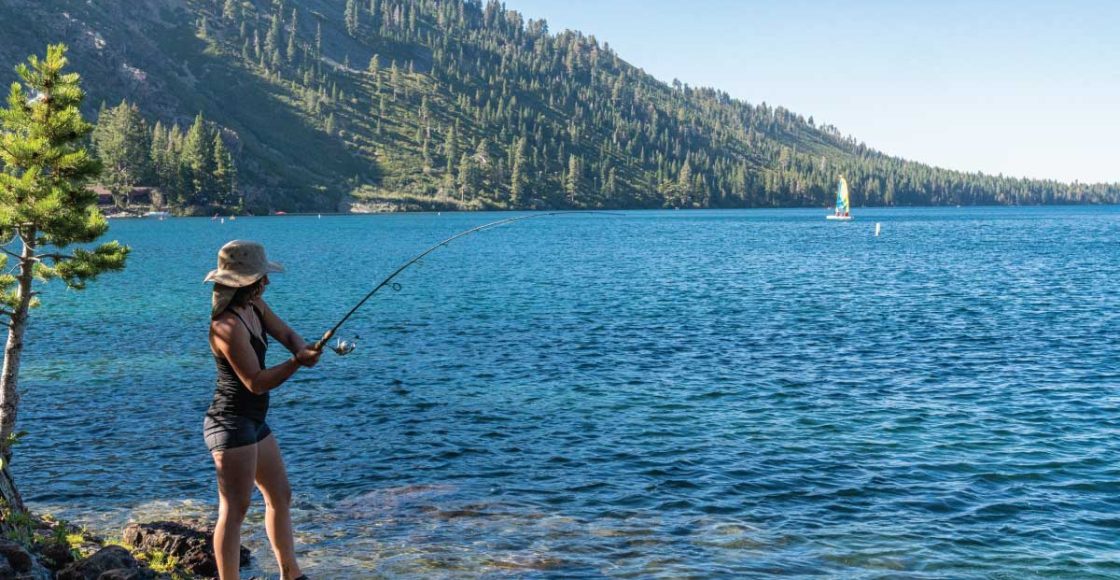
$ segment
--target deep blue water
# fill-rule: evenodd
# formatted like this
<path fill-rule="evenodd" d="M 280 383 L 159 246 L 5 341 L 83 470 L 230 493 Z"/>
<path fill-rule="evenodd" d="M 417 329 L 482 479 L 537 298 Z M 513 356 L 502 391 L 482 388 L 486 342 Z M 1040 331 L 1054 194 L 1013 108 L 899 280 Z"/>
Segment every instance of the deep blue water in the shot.
<path fill-rule="evenodd" d="M 859 210 L 853 223 L 826 223 L 823 210 L 632 212 L 621 216 L 561 216 L 531 220 L 461 239 L 400 276 L 401 291 L 380 293 L 341 332 L 361 336 L 359 351 L 343 359 L 331 354 L 275 392 L 269 419 L 285 454 L 296 496 L 297 539 L 305 568 L 314 577 L 630 577 L 739 576 L 768 573 L 862 577 L 1120 576 L 1120 287 L 1120 208 L 947 208 Z M 201 434 L 202 415 L 212 394 L 214 370 L 206 343 L 209 287 L 201 283 L 220 245 L 233 237 L 260 240 L 289 271 L 275 276 L 267 295 L 274 309 L 308 337 L 320 334 L 391 269 L 438 239 L 507 214 L 418 214 L 373 216 L 114 221 L 109 236 L 133 246 L 129 267 L 78 293 L 51 286 L 33 320 L 25 357 L 21 427 L 31 433 L 18 448 L 13 469 L 30 503 L 111 534 L 130 518 L 215 515 L 216 484 Z M 257 500 L 244 533 L 258 571 L 275 575 Z M 286 358 L 274 342 L 272 361 Z"/>

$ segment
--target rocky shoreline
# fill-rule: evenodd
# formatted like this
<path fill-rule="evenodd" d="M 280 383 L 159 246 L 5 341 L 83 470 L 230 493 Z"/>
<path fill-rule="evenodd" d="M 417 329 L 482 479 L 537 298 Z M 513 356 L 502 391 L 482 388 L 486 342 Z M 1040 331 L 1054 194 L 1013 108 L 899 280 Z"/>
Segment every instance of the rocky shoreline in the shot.
<path fill-rule="evenodd" d="M 68 523 L 50 518 L 16 514 L 0 520 L 0 578 L 22 580 L 189 580 L 218 577 L 212 543 L 212 527 L 200 521 L 163 521 L 127 524 L 119 540 L 107 540 Z M 240 555 L 242 569 L 250 564 L 250 551 L 242 545 Z"/>

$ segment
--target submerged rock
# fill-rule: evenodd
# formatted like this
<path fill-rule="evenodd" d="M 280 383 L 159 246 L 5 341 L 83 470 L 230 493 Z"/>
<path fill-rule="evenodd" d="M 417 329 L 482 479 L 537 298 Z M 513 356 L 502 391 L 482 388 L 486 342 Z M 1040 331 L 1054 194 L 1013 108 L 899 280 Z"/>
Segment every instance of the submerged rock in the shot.
<path fill-rule="evenodd" d="M 129 524 L 124 531 L 123 538 L 124 542 L 144 551 L 161 551 L 176 558 L 179 566 L 195 574 L 213 577 L 217 577 L 217 567 L 212 542 L 212 529 L 197 522 L 182 523 L 178 522 L 163 521 L 159 522 Z M 250 562 L 250 551 L 242 545 L 240 551 L 240 567 L 247 567 Z"/>
<path fill-rule="evenodd" d="M 88 558 L 75 562 L 61 571 L 57 576 L 58 580 L 150 580 L 156 577 L 155 573 L 131 555 L 127 549 L 119 546 L 106 546 Z"/>

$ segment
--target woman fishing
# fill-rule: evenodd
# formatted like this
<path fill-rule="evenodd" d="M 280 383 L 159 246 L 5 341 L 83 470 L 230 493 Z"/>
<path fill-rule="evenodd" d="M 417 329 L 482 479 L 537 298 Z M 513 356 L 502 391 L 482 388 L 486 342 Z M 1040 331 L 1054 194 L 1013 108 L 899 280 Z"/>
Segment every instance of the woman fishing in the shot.
<path fill-rule="evenodd" d="M 254 242 L 231 241 L 219 250 L 217 267 L 204 280 L 214 282 L 209 343 L 217 365 L 217 387 L 204 423 L 205 439 L 216 463 L 220 499 L 219 516 L 213 537 L 221 580 L 237 579 L 239 571 L 240 528 L 248 508 L 254 481 L 266 500 L 266 529 L 284 580 L 305 580 L 295 559 L 290 514 L 290 488 L 278 445 L 265 421 L 270 393 L 303 366 L 314 366 L 328 340 L 364 304 L 384 287 L 400 288 L 392 280 L 427 255 L 457 239 L 477 232 L 528 219 L 574 213 L 604 214 L 608 212 L 579 212 L 563 211 L 513 217 L 478 226 L 445 239 L 404 263 L 370 291 L 311 347 L 274 314 L 261 296 L 269 282 L 268 273 L 284 271 L 280 265 L 267 261 L 263 246 Z M 265 368 L 266 335 L 272 336 L 294 354 L 288 361 L 269 368 Z M 352 341 L 340 341 L 330 348 L 339 355 L 349 354 L 356 347 Z"/>
<path fill-rule="evenodd" d="M 240 529 L 249 507 L 254 482 L 265 498 L 267 534 L 284 580 L 306 580 L 296 560 L 290 513 L 291 490 L 278 444 L 265 420 L 269 405 L 269 392 L 280 386 L 301 367 L 312 367 L 318 362 L 321 350 L 306 345 L 303 339 L 272 311 L 262 296 L 269 283 L 268 274 L 283 271 L 282 266 L 267 260 L 263 245 L 253 242 L 235 240 L 223 245 L 218 254 L 218 267 L 206 276 L 205 281 L 214 282 L 209 342 L 217 367 L 216 390 L 204 421 L 204 436 L 216 467 L 220 504 L 214 535 L 215 554 L 221 580 L 239 578 Z M 292 358 L 270 368 L 264 365 L 269 335 L 293 353 Z"/>

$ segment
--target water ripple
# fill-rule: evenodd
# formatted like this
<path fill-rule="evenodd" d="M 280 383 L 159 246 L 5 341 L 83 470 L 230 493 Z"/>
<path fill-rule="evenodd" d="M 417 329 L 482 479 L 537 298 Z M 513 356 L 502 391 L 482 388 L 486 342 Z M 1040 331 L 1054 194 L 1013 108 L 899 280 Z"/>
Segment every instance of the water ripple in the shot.
<path fill-rule="evenodd" d="M 819 211 L 636 212 L 621 218 L 568 217 L 524 223 L 453 244 L 402 277 L 403 291 L 377 297 L 344 331 L 363 336 L 358 353 L 301 373 L 275 394 L 270 423 L 282 444 L 296 493 L 297 540 L 308 571 L 321 577 L 742 577 L 771 574 L 864 578 L 1120 577 L 1120 438 L 1120 342 L 1114 340 L 1120 309 L 1116 284 L 1120 227 L 1115 208 L 864 210 L 852 224 L 825 223 Z M 207 295 L 197 281 L 212 265 L 214 248 L 234 236 L 262 240 L 289 269 L 269 288 L 271 302 L 295 327 L 313 335 L 386 272 L 427 244 L 490 218 L 477 214 L 238 220 L 219 226 L 206 220 L 114 222 L 113 234 L 134 247 L 130 267 L 78 294 L 50 288 L 29 332 L 21 426 L 32 433 L 18 448 L 13 467 L 31 503 L 108 531 L 133 517 L 214 517 L 215 482 L 199 429 L 214 377 L 205 342 Z M 245 531 L 257 572 L 274 574 L 257 504 Z M 347 268 L 328 259 L 345 240 Z"/>

